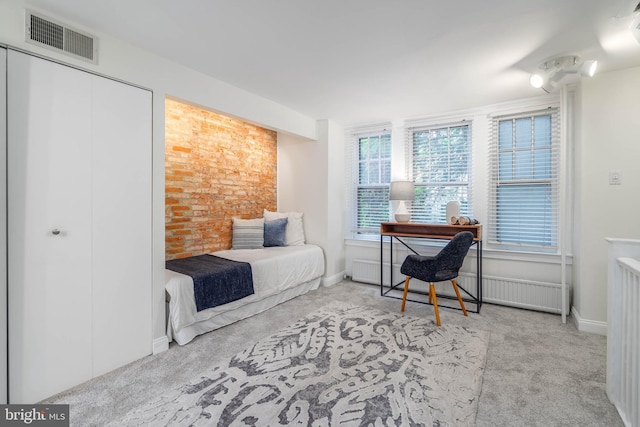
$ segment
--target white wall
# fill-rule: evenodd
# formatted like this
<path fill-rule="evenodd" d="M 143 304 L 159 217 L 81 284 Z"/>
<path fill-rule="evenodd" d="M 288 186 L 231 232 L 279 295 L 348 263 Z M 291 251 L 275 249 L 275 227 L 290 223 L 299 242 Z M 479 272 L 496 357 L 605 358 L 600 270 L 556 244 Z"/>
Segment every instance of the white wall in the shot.
<path fill-rule="evenodd" d="M 153 296 L 154 338 L 160 340 L 159 347 L 165 334 L 164 225 L 164 98 L 170 96 L 215 111 L 240 118 L 267 128 L 297 136 L 303 139 L 316 139 L 316 120 L 271 101 L 143 51 L 85 26 L 80 22 L 73 22 L 62 16 L 57 16 L 45 11 L 40 11 L 45 15 L 93 34 L 99 37 L 99 65 L 94 65 L 29 44 L 24 41 L 25 6 L 27 2 L 20 0 L 0 2 L 0 43 L 51 58 L 91 71 L 151 89 L 153 93 L 153 130 L 154 134 L 153 173 L 153 229 L 154 245 L 153 249 L 154 271 Z"/>
<path fill-rule="evenodd" d="M 607 248 L 606 237 L 640 239 L 640 222 L 637 218 L 640 211 L 640 67 L 623 70 L 600 74 L 582 81 L 578 102 L 580 113 L 577 125 L 578 141 L 576 145 L 576 175 L 575 256 L 574 277 L 579 290 L 574 297 L 574 312 L 581 330 L 606 329 L 607 309 Z M 609 173 L 612 169 L 621 172 L 622 185 L 609 185 Z"/>
<path fill-rule="evenodd" d="M 306 241 L 320 246 L 324 249 L 326 266 L 324 284 L 332 284 L 342 279 L 345 270 L 343 232 L 345 214 L 344 189 L 344 128 L 329 120 L 320 120 L 318 124 L 318 140 L 311 141 L 283 134 L 278 134 L 278 210 L 283 211 L 300 211 L 304 213 L 304 220 Z"/>

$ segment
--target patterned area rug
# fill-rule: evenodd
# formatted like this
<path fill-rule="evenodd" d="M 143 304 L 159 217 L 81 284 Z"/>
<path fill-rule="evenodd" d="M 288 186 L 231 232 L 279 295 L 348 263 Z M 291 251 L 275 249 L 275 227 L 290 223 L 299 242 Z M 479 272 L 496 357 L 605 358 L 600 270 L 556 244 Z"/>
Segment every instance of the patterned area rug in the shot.
<path fill-rule="evenodd" d="M 207 372 L 200 378 L 133 411 L 112 425 L 231 426 L 266 426 L 289 425 L 320 426 L 405 426 L 414 425 L 437 426 L 465 426 L 474 425 L 485 363 L 489 333 L 451 325 L 436 327 L 434 321 L 362 307 L 342 304 L 328 306 L 309 315 L 278 333 L 261 341 Z"/>

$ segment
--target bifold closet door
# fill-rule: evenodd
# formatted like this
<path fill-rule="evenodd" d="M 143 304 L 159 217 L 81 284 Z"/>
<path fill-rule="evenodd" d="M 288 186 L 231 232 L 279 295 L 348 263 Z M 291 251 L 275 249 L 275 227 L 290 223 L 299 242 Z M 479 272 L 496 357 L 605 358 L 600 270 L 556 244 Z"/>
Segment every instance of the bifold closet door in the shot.
<path fill-rule="evenodd" d="M 93 83 L 92 207 L 93 231 L 92 249 L 93 257 L 93 356 L 93 376 L 99 375 L 152 353 L 152 168 L 152 92 L 96 76 Z"/>
<path fill-rule="evenodd" d="M 11 403 L 33 403 L 91 378 L 92 366 L 91 207 L 91 76 L 78 70 L 9 50 L 8 73 L 8 227 L 9 345 L 9 398 Z"/>
<path fill-rule="evenodd" d="M 9 402 L 14 403 L 33 403 L 152 353 L 152 286 L 151 125 L 152 103 L 149 91 L 15 51 L 9 51 L 8 72 L 8 249 L 9 327 Z"/>
<path fill-rule="evenodd" d="M 0 258 L 0 404 L 7 404 L 7 398 L 7 301 L 6 297 L 7 293 L 7 280 L 6 245 L 7 240 L 6 217 L 6 104 L 6 49 L 0 47 L 0 225 Z"/>

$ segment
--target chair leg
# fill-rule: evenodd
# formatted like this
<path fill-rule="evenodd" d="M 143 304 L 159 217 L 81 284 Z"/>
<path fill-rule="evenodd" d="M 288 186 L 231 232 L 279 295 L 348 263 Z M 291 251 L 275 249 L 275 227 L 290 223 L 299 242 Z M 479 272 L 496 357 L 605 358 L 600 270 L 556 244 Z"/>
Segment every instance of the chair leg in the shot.
<path fill-rule="evenodd" d="M 464 316 L 468 316 L 465 306 L 460 294 L 457 284 L 455 280 L 451 280 L 454 290 L 457 296 L 457 298 L 461 306 Z"/>
<path fill-rule="evenodd" d="M 408 275 L 405 280 L 405 283 L 403 297 L 402 301 L 401 312 L 404 312 L 407 295 L 409 286 L 409 282 L 411 278 Z"/>
<path fill-rule="evenodd" d="M 432 300 L 434 308 L 437 326 L 441 326 L 439 311 L 437 303 L 437 299 L 435 291 L 435 287 L 433 283 L 430 283 L 430 290 L 429 292 L 430 296 L 430 300 L 432 295 Z"/>

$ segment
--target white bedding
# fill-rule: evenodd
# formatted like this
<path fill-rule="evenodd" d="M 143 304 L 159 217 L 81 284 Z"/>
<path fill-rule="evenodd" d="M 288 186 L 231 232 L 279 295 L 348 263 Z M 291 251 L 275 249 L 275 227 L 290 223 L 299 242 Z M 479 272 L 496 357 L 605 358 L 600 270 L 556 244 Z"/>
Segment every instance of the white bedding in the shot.
<path fill-rule="evenodd" d="M 255 304 L 258 302 L 267 299 L 276 303 L 283 302 L 281 298 L 272 298 L 279 294 L 297 296 L 302 290 L 306 291 L 318 286 L 319 279 L 324 273 L 324 256 L 321 248 L 314 245 L 274 247 L 259 249 L 244 249 L 219 251 L 212 254 L 220 257 L 236 261 L 247 262 L 251 264 L 254 289 L 254 294 L 234 302 L 197 312 L 194 297 L 193 281 L 192 277 L 166 269 L 166 290 L 169 296 L 169 315 L 167 329 L 169 338 L 174 338 L 178 344 L 185 344 L 199 334 L 231 322 L 223 323 L 212 321 L 216 317 L 238 320 L 253 314 L 275 305 Z M 242 317 L 228 315 L 232 310 L 241 310 L 245 307 L 253 307 Z M 307 285 L 299 291 L 291 290 L 302 284 Z"/>

